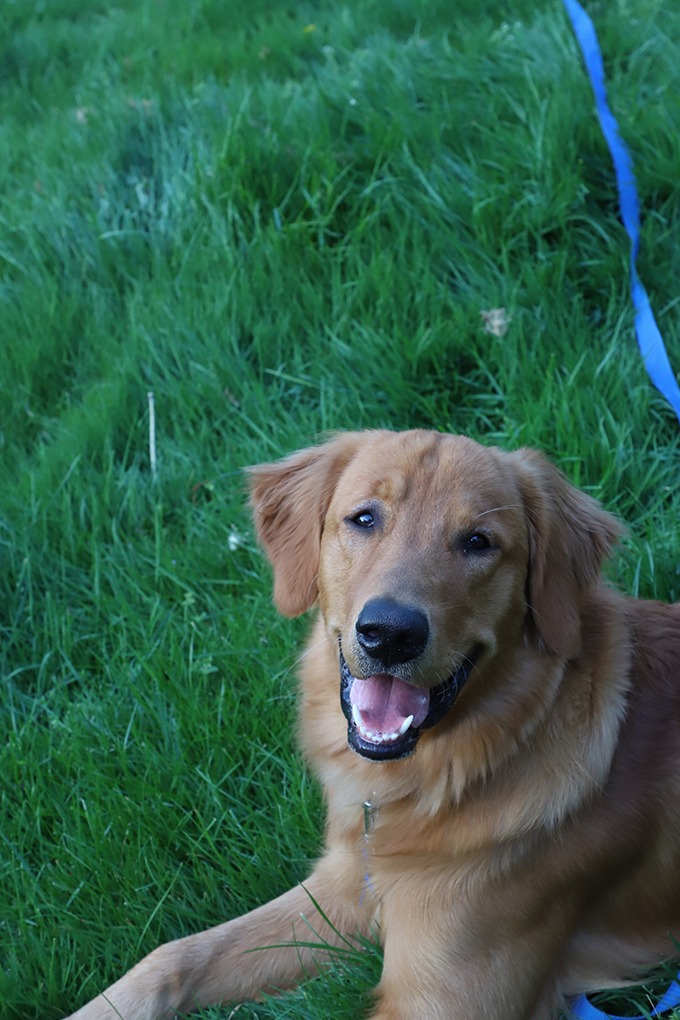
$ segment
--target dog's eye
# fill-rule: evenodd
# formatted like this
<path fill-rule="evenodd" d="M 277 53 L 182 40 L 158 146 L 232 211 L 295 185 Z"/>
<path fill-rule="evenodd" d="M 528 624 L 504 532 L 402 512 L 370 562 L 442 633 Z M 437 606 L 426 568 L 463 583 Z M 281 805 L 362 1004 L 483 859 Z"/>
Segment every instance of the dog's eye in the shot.
<path fill-rule="evenodd" d="M 481 532 L 476 531 L 467 537 L 464 548 L 465 552 L 479 552 L 489 549 L 491 544 L 488 536 Z"/>
<path fill-rule="evenodd" d="M 354 524 L 362 528 L 370 528 L 374 526 L 375 522 L 375 516 L 372 511 L 364 509 L 356 512 L 348 517 L 348 520 Z"/>

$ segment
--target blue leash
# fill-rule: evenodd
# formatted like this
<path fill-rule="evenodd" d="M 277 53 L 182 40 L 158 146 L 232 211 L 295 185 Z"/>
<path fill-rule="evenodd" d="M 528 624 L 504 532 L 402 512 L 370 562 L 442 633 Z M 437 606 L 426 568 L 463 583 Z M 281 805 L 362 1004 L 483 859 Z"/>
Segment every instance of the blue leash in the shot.
<path fill-rule="evenodd" d="M 607 1014 L 593 1006 L 585 996 L 581 996 L 570 1005 L 571 1017 L 575 1020 L 646 1020 L 646 1017 L 628 1018 Z M 654 1018 L 660 1016 L 680 1003 L 680 985 L 674 980 L 665 994 L 647 1016 Z"/>
<path fill-rule="evenodd" d="M 619 199 L 621 218 L 631 242 L 630 271 L 632 298 L 635 314 L 635 328 L 638 345 L 648 374 L 652 382 L 671 405 L 680 421 L 680 388 L 673 371 L 645 289 L 638 276 L 636 263 L 640 242 L 640 222 L 639 203 L 635 178 L 630 155 L 620 135 L 617 122 L 608 104 L 601 51 L 593 23 L 577 0 L 563 0 L 581 51 L 593 91 L 599 121 L 613 161 Z"/>
<path fill-rule="evenodd" d="M 618 191 L 621 217 L 631 243 L 630 270 L 632 297 L 635 313 L 635 326 L 637 340 L 649 378 L 674 409 L 680 422 L 680 389 L 670 364 L 664 344 L 652 311 L 647 293 L 638 276 L 636 263 L 640 242 L 640 222 L 639 203 L 631 158 L 619 132 L 618 124 L 608 104 L 601 51 L 593 23 L 577 0 L 563 0 L 585 63 L 593 91 L 600 124 L 612 158 Z M 583 994 L 570 1005 L 572 1020 L 630 1020 L 605 1013 L 594 1007 Z M 666 993 L 649 1015 L 655 1018 L 680 1004 L 680 983 L 673 981 Z"/>

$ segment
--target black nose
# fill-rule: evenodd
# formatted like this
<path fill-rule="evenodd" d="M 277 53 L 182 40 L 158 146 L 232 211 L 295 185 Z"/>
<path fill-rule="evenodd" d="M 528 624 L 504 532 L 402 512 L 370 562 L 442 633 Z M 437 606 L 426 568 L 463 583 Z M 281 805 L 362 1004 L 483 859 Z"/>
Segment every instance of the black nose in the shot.
<path fill-rule="evenodd" d="M 418 610 L 389 599 L 378 599 L 367 602 L 361 611 L 356 622 L 357 639 L 360 645 L 371 657 L 379 660 L 385 666 L 406 662 L 420 655 L 425 649 L 429 633 L 429 626 L 426 616 Z"/>

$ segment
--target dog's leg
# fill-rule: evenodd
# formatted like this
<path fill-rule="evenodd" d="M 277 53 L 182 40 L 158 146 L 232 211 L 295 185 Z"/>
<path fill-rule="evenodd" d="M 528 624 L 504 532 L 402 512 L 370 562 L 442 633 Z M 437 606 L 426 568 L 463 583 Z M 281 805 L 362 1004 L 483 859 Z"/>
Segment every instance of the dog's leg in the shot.
<path fill-rule="evenodd" d="M 395 885 L 384 898 L 381 911 L 383 940 L 385 945 L 383 975 L 377 990 L 379 1004 L 371 1020 L 496 1020 L 551 1020 L 560 997 L 554 975 L 555 965 L 568 925 L 568 904 L 554 904 L 542 908 L 529 900 L 515 903 L 515 911 L 511 914 L 496 895 L 486 901 L 481 895 L 474 904 L 466 900 L 465 889 L 460 887 L 452 900 L 434 879 L 423 896 L 424 882 L 414 875 L 407 883 Z"/>
<path fill-rule="evenodd" d="M 247 914 L 212 929 L 165 944 L 154 950 L 121 979 L 73 1015 L 69 1020 L 170 1020 L 177 1014 L 216 1004 L 253 999 L 262 991 L 292 987 L 307 975 L 315 973 L 328 961 L 328 947 L 336 946 L 359 929 L 369 930 L 368 910 L 360 917 L 360 883 L 356 875 L 343 875 L 341 867 L 330 858 L 319 864 L 307 882 Z"/>
<path fill-rule="evenodd" d="M 378 988 L 379 1006 L 370 1020 L 467 1020 L 555 1020 L 559 998 L 556 985 L 536 963 L 536 946 L 526 947 L 525 953 L 516 944 L 514 947 L 494 948 L 472 960 L 461 958 L 456 954 L 449 955 L 439 946 L 430 946 L 433 955 L 419 967 L 417 962 L 419 954 L 406 953 L 386 960 L 382 979 Z M 441 969 L 433 972 L 432 963 Z"/>

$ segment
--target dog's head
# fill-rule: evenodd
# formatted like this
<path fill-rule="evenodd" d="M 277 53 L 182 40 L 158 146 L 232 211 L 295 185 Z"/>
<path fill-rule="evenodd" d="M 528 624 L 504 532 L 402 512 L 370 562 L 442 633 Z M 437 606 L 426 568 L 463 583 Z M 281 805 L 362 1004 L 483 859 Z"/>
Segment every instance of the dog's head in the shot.
<path fill-rule="evenodd" d="M 347 718 L 350 745 L 366 758 L 391 760 L 412 752 L 422 731 L 437 724 L 446 716 L 477 665 L 500 656 L 523 641 L 531 641 L 548 655 L 569 660 L 580 652 L 582 602 L 619 532 L 618 523 L 591 498 L 571 486 L 541 454 L 525 450 L 509 454 L 462 437 L 417 430 L 403 433 L 372 431 L 341 434 L 325 444 L 299 452 L 279 462 L 250 469 L 251 495 L 257 531 L 274 569 L 274 600 L 282 613 L 297 616 L 318 601 L 328 635 L 337 646 L 341 706 Z"/>

